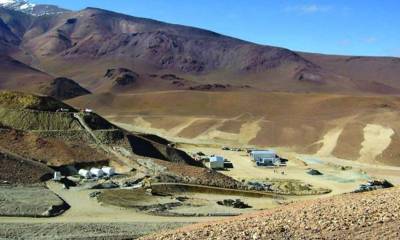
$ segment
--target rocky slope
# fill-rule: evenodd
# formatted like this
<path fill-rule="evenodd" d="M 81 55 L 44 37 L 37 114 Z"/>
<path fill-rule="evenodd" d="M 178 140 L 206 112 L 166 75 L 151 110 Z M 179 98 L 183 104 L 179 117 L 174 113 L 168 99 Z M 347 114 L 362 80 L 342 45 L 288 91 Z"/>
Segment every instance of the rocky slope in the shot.
<path fill-rule="evenodd" d="M 201 239 L 240 239 L 247 240 L 270 239 L 398 239 L 400 236 L 399 226 L 400 220 L 399 209 L 400 197 L 399 199 L 400 188 L 382 190 L 359 194 L 349 194 L 323 199 L 291 204 L 274 209 L 258 213 L 228 219 L 224 221 L 205 223 L 182 228 L 178 230 L 149 236 L 141 239 L 158 240 L 188 239 L 192 240 Z"/>
<path fill-rule="evenodd" d="M 79 111 L 53 98 L 15 92 L 0 92 L 0 149 L 16 154 L 22 158 L 30 159 L 54 168 L 63 170 L 67 166 L 74 166 L 78 167 L 111 165 L 119 167 L 132 168 L 138 159 L 158 159 L 184 165 L 202 166 L 202 164 L 194 160 L 184 152 L 170 146 L 170 142 L 158 137 L 130 133 L 114 125 L 95 113 Z M 3 158 L 7 162 L 11 163 L 16 158 Z"/>
<path fill-rule="evenodd" d="M 135 130 L 161 134 L 166 137 L 180 141 L 188 141 L 196 143 L 216 143 L 223 145 L 243 147 L 248 145 L 268 148 L 275 147 L 286 147 L 298 153 L 313 154 L 323 157 L 335 156 L 339 158 L 375 164 L 400 165 L 399 136 L 400 126 L 398 122 L 400 106 L 400 98 L 393 96 L 354 96 L 330 94 L 267 93 L 259 91 L 239 92 L 170 91 L 168 92 L 154 92 L 135 94 L 93 94 L 69 100 L 68 103 L 77 107 L 89 107 L 95 109 L 111 121 L 121 123 L 125 127 Z"/>
<path fill-rule="evenodd" d="M 56 78 L 46 73 L 27 65 L 8 56 L 0 56 L 0 70 L 2 73 L 0 77 L 0 89 L 16 90 L 47 95 L 62 100 L 68 99 L 88 94 L 91 93 L 73 80 L 66 78 Z"/>

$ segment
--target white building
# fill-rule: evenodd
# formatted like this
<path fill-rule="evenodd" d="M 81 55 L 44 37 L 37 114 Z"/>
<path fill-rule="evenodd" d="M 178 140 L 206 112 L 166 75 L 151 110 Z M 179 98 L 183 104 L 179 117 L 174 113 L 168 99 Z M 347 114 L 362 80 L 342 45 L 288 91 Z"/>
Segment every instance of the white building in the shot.
<path fill-rule="evenodd" d="M 105 175 L 110 176 L 114 175 L 115 173 L 115 169 L 111 167 L 102 167 L 102 169 L 101 169 Z"/>
<path fill-rule="evenodd" d="M 213 169 L 224 169 L 224 158 L 220 156 L 214 156 L 209 158 L 210 164 L 210 168 Z"/>
<path fill-rule="evenodd" d="M 91 178 L 91 175 L 89 171 L 84 169 L 80 169 L 78 172 L 78 174 L 84 178 L 88 179 Z"/>
<path fill-rule="evenodd" d="M 102 169 L 96 168 L 91 168 L 90 170 L 90 174 L 92 177 L 96 177 L 98 178 L 103 176 L 104 175 L 104 171 L 103 173 Z"/>
<path fill-rule="evenodd" d="M 255 161 L 257 165 L 266 166 L 276 165 L 280 164 L 280 159 L 276 152 L 271 150 L 255 150 L 257 151 L 252 151 L 251 150 L 250 155 L 253 161 Z"/>

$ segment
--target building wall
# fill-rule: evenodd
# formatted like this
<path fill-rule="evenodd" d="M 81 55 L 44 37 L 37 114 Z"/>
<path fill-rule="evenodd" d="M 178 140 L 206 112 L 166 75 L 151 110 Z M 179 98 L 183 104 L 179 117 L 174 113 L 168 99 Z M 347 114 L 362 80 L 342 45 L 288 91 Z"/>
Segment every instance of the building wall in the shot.
<path fill-rule="evenodd" d="M 217 157 L 211 157 L 210 160 L 210 168 L 215 169 L 223 169 L 224 167 L 224 158 L 219 156 L 215 156 Z"/>
<path fill-rule="evenodd" d="M 254 161 L 258 161 L 264 158 L 276 158 L 276 154 L 266 153 L 256 153 L 254 154 L 253 155 L 253 159 Z"/>

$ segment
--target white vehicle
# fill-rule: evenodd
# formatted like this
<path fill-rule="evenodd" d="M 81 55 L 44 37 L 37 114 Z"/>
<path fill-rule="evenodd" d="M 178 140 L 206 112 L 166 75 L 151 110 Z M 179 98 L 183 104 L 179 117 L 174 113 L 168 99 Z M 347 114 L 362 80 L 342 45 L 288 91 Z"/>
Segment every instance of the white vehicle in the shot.
<path fill-rule="evenodd" d="M 93 110 L 88 108 L 87 108 L 83 110 L 85 111 L 83 112 L 89 113 L 93 113 Z"/>

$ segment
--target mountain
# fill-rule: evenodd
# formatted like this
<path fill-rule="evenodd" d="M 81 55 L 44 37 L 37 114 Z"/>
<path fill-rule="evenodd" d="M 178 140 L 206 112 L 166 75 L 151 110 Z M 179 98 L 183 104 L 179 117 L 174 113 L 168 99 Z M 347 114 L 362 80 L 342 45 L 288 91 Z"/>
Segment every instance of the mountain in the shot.
<path fill-rule="evenodd" d="M 199 166 L 199 164 L 183 152 L 169 146 L 169 142 L 160 138 L 155 140 L 150 136 L 142 136 L 129 133 L 122 129 L 115 126 L 95 113 L 80 112 L 68 105 L 53 98 L 24 93 L 8 91 L 1 91 L 0 96 L 0 126 L 2 130 L 0 136 L 0 151 L 4 149 L 25 158 L 36 160 L 54 168 L 70 165 L 80 164 L 84 165 L 108 163 L 120 164 L 125 159 L 123 166 L 132 164 L 135 156 L 150 157 L 173 162 L 183 162 Z"/>
<path fill-rule="evenodd" d="M 22 0 L 0 0 L 0 7 L 2 7 L 29 14 L 36 16 L 50 15 L 63 13 L 68 11 L 68 10 L 60 8 L 54 5 L 35 4 L 28 2 L 30 1 Z"/>
<path fill-rule="evenodd" d="M 46 73 L 33 68 L 11 57 L 5 56 L 0 56 L 0 69 L 2 74 L 0 76 L 0 89 L 11 89 L 18 90 L 33 91 L 37 90 L 37 86 L 43 84 L 50 81 L 52 77 Z"/>
<path fill-rule="evenodd" d="M 8 26 L 9 25 L 5 24 L 0 18 L 0 54 L 4 54 L 8 52 L 8 51 L 16 46 L 20 43 L 20 39 L 14 34 Z"/>
<path fill-rule="evenodd" d="M 84 88 L 79 85 L 79 84 L 72 80 L 67 78 L 60 77 L 52 80 L 50 83 L 44 84 L 41 87 L 40 92 L 45 95 L 54 97 L 54 98 L 62 100 L 74 98 L 80 96 L 86 95 L 91 93 L 91 92 Z"/>
<path fill-rule="evenodd" d="M 359 69 L 370 66 L 370 61 L 358 60 L 357 67 L 345 57 L 338 62 L 336 56 L 321 56 L 314 54 L 301 53 L 282 48 L 255 44 L 209 31 L 190 27 L 165 23 L 149 19 L 139 18 L 95 8 L 88 8 L 77 12 L 68 12 L 45 16 L 30 16 L 4 9 L 0 13 L 0 17 L 11 31 L 21 41 L 13 43 L 18 50 L 12 53 L 14 57 L 25 63 L 39 68 L 54 75 L 63 76 L 74 79 L 92 92 L 117 91 L 123 92 L 141 90 L 164 90 L 213 89 L 214 84 L 223 84 L 226 90 L 238 89 L 245 90 L 251 88 L 267 91 L 306 92 L 396 94 L 400 93 L 400 83 L 394 79 L 400 68 L 400 63 L 397 58 L 370 58 L 381 63 L 388 61 L 392 64 L 381 71 L 378 78 L 364 73 Z M 120 68 L 128 69 L 140 76 L 134 85 L 129 84 L 124 87 L 116 87 L 103 77 L 109 69 L 118 69 Z M 175 74 L 180 80 L 166 80 L 160 77 L 166 74 Z"/>
<path fill-rule="evenodd" d="M 0 89 L 6 89 L 24 91 L 42 94 L 54 97 L 62 100 L 84 95 L 90 93 L 90 92 L 71 79 L 63 78 L 55 78 L 52 76 L 37 69 L 31 67 L 10 57 L 0 55 L 0 70 L 2 74 L 0 76 Z"/>
<path fill-rule="evenodd" d="M 165 133 L 165 137 L 181 137 L 194 141 L 206 140 L 225 141 L 231 144 L 246 144 L 260 146 L 288 147 L 299 152 L 325 155 L 368 162 L 376 162 L 393 165 L 399 165 L 397 145 L 399 141 L 397 120 L 399 108 L 397 96 L 400 92 L 400 62 L 399 58 L 383 57 L 338 56 L 299 52 L 277 47 L 256 44 L 201 29 L 130 16 L 95 8 L 87 8 L 80 11 L 41 16 L 36 16 L 0 7 L 1 37 L 6 53 L 19 63 L 2 75 L 0 88 L 19 89 L 50 94 L 62 99 L 74 97 L 69 103 L 80 108 L 92 108 L 116 122 L 127 124 L 134 129 L 148 130 L 155 134 L 159 130 Z M 76 85 L 70 85 L 72 90 L 62 96 L 56 88 L 50 91 L 39 82 L 55 87 L 65 85 L 53 83 L 56 77 L 70 78 L 91 94 L 75 97 Z M 36 80 L 20 77 L 22 71 L 37 76 Z M 383 144 L 378 148 L 372 147 L 379 142 Z"/>

